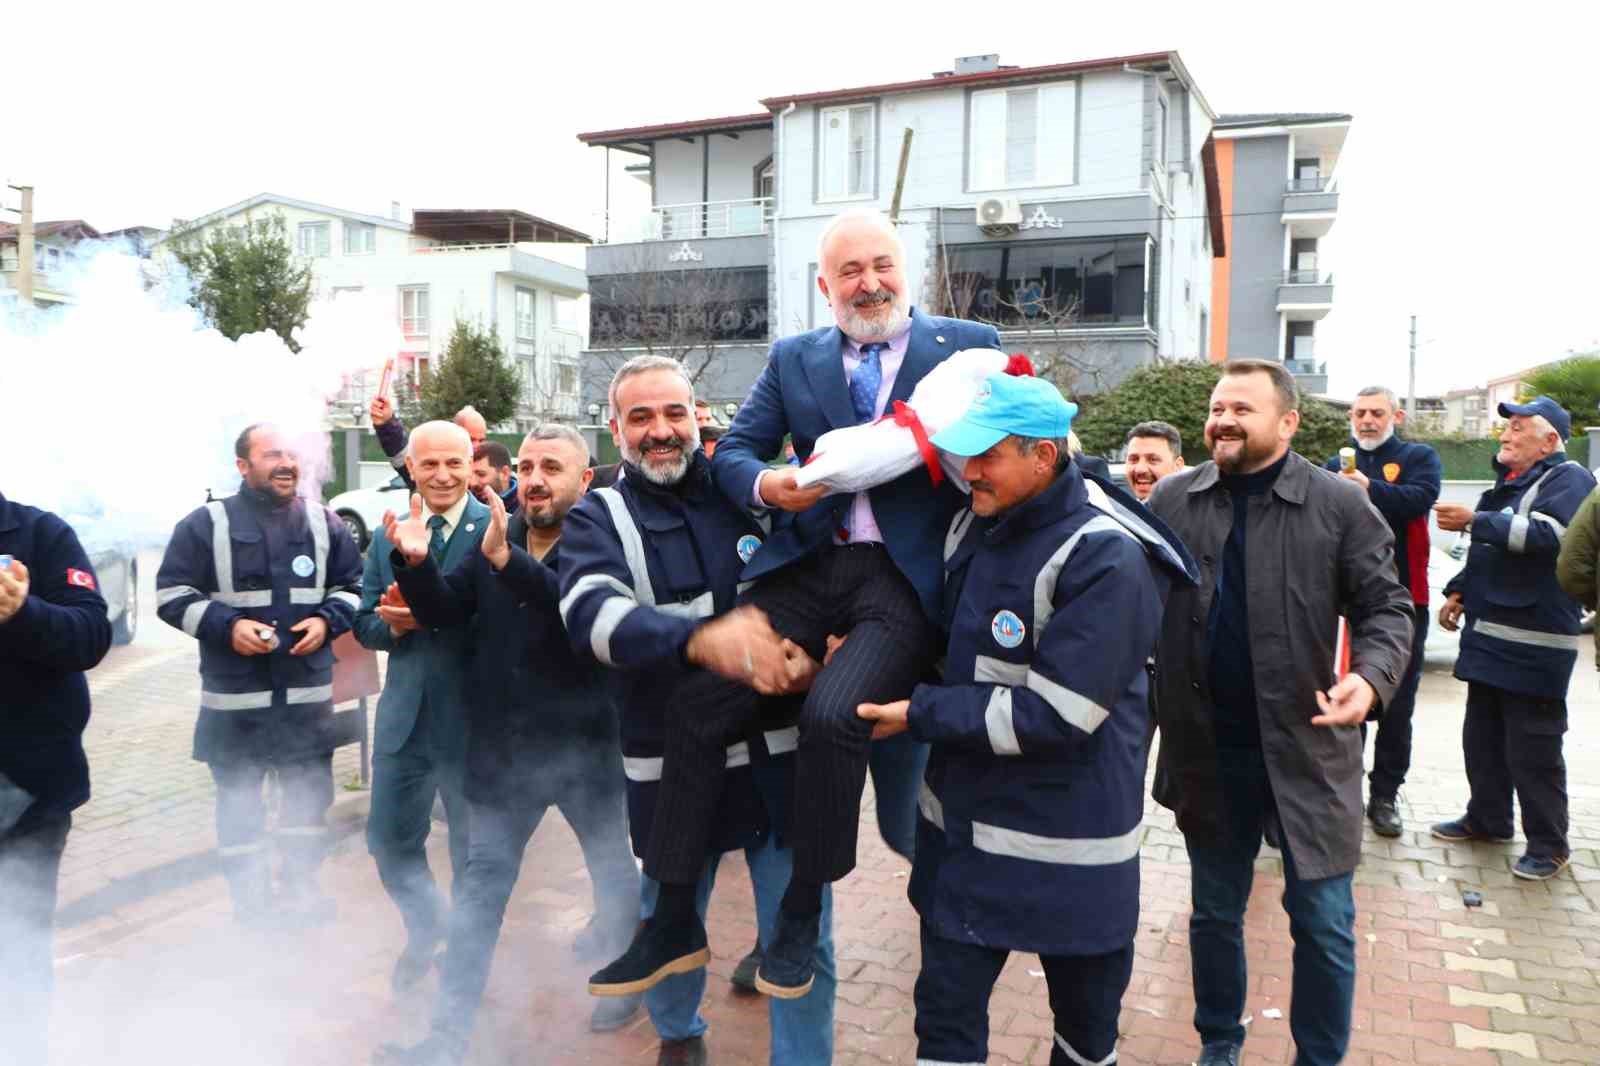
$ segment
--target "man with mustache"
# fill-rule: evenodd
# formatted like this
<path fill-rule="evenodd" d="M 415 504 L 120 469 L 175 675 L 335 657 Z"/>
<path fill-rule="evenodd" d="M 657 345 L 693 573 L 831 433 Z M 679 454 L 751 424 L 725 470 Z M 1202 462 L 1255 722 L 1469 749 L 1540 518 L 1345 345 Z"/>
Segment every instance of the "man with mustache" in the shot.
<path fill-rule="evenodd" d="M 1158 481 L 1184 468 L 1181 435 L 1175 427 L 1164 421 L 1147 421 L 1136 424 L 1126 436 L 1125 477 L 1131 492 L 1140 502 L 1147 503 Z"/>
<path fill-rule="evenodd" d="M 1179 535 L 1201 567 L 1198 588 L 1175 587 L 1168 601 L 1157 650 L 1160 745 L 1154 799 L 1174 810 L 1190 855 L 1192 878 L 1191 952 L 1202 1066 L 1237 1066 L 1245 1034 L 1246 974 L 1243 921 L 1262 835 L 1283 850 L 1284 901 L 1295 946 L 1290 1026 L 1300 1066 L 1335 1066 L 1349 1044 L 1355 986 L 1353 871 L 1360 858 L 1362 826 L 1362 745 L 1358 724 L 1393 698 L 1407 665 L 1412 628 L 1411 594 L 1395 579 L 1392 532 L 1358 486 L 1323 470 L 1289 450 L 1300 420 L 1295 380 L 1279 362 L 1239 360 L 1227 363 L 1212 395 L 1204 436 L 1213 459 L 1159 481 L 1147 506 Z M 1335 646 L 1341 615 L 1349 625 L 1350 671 L 1340 678 Z"/>
<path fill-rule="evenodd" d="M 409 517 L 384 524 L 396 579 L 419 624 L 465 630 L 472 651 L 467 696 L 468 729 L 465 792 L 470 808 L 471 831 L 464 880 L 453 888 L 447 949 L 440 962 L 440 993 L 429 1038 L 411 1049 L 386 1044 L 374 1061 L 412 1066 L 454 1066 L 463 1059 L 486 982 L 505 911 L 530 840 L 551 806 L 558 806 L 582 846 L 593 889 L 596 935 L 604 950 L 620 950 L 630 938 L 638 920 L 639 878 L 627 841 L 617 723 L 593 660 L 575 656 L 560 619 L 557 571 L 566 516 L 589 488 L 588 445 L 572 428 L 551 422 L 526 435 L 517 455 L 523 506 L 509 518 L 497 495 L 489 494 L 491 516 L 479 550 L 445 573 L 430 556 L 421 498 L 414 496 Z M 604 1032 L 624 1025 L 639 1009 L 639 996 L 600 1000 L 591 1016 L 590 1029 Z"/>
<path fill-rule="evenodd" d="M 331 918 L 334 904 L 317 889 L 317 871 L 326 849 L 325 813 L 332 802 L 332 641 L 350 628 L 360 595 L 360 555 L 343 522 L 321 505 L 298 496 L 300 465 L 289 439 L 273 426 L 255 423 L 240 433 L 234 449 L 242 483 L 238 494 L 199 507 L 176 525 L 155 581 L 161 620 L 195 638 L 200 647 L 201 707 L 193 741 L 193 757 L 208 764 L 217 785 L 217 848 L 238 920 L 251 926 L 275 918 L 308 923 Z M 262 787 L 268 769 L 275 770 L 282 794 L 276 835 L 283 853 L 281 892 L 274 898 Z"/>
<path fill-rule="evenodd" d="M 852 211 L 826 223 L 818 243 L 818 285 L 833 311 L 835 325 L 775 342 L 764 370 L 716 450 L 712 468 L 719 490 L 739 508 L 756 508 L 772 518 L 772 533 L 744 570 L 743 580 L 759 582 L 748 601 L 765 610 L 775 628 L 821 661 L 833 634 L 848 638 L 807 694 L 802 710 L 793 832 L 795 864 L 773 940 L 767 944 L 756 981 L 760 990 L 781 997 L 803 997 L 810 987 L 824 888 L 854 868 L 861 795 L 869 763 L 870 727 L 854 713 L 858 704 L 903 699 L 933 664 L 942 609 L 944 531 L 964 498 L 948 481 L 934 487 L 922 468 L 863 494 L 829 496 L 826 485 L 797 488 L 795 467 L 767 468 L 790 436 L 802 461 L 828 429 L 871 422 L 904 399 L 931 368 L 959 349 L 1000 346 L 994 327 L 923 314 L 910 306 L 903 244 L 892 222 L 876 211 Z M 649 977 L 659 958 L 692 956 L 705 937 L 693 914 L 693 887 L 717 816 L 715 788 L 722 748 L 714 728 L 701 735 L 681 729 L 669 734 L 657 821 L 644 869 L 663 885 L 651 942 L 606 977 L 625 983 Z M 891 846 L 909 856 L 915 837 L 915 783 L 927 758 L 926 747 L 902 737 L 878 747 L 875 777 L 880 827 Z M 734 734 L 760 713 L 760 701 L 744 697 L 717 706 L 723 734 Z M 690 927 L 681 942 L 671 930 L 675 925 Z"/>
<path fill-rule="evenodd" d="M 516 474 L 513 470 L 512 458 L 507 448 L 497 441 L 486 440 L 474 447 L 470 488 L 475 497 L 488 507 L 490 494 L 499 497 L 508 512 L 515 513 L 521 506 L 521 495 Z"/>
<path fill-rule="evenodd" d="M 1404 832 L 1397 803 L 1411 760 L 1412 716 L 1423 663 L 1429 620 L 1429 593 L 1427 575 L 1430 547 L 1429 514 L 1441 491 L 1442 467 L 1437 452 L 1429 445 L 1404 440 L 1396 434 L 1407 417 L 1392 389 L 1373 385 L 1360 390 L 1350 409 L 1355 465 L 1345 470 L 1339 454 L 1329 458 L 1324 467 L 1359 485 L 1389 525 L 1395 540 L 1395 559 L 1399 581 L 1411 591 L 1414 618 L 1411 658 L 1399 689 L 1378 720 L 1366 815 L 1378 835 L 1393 838 Z"/>
<path fill-rule="evenodd" d="M 660 1064 L 705 1063 L 704 1020 L 698 1015 L 708 955 L 703 920 L 721 854 L 742 847 L 755 891 L 760 942 L 772 944 L 780 905 L 793 865 L 790 804 L 797 738 L 792 708 L 764 705 L 766 713 L 725 725 L 722 708 L 764 695 L 805 689 L 816 665 L 800 648 L 781 640 L 759 608 L 737 605 L 742 570 L 767 533 L 754 517 L 717 493 L 697 437 L 692 387 L 680 362 L 646 354 L 621 366 L 610 387 L 613 431 L 621 445 L 625 473 L 613 487 L 590 492 L 568 516 L 561 554 L 562 616 L 576 652 L 613 668 L 634 851 L 646 859 L 642 906 L 647 918 L 623 959 L 631 975 L 615 962 L 591 977 L 590 992 L 604 997 L 641 993 L 661 1039 Z M 669 895 L 655 877 L 651 857 L 673 827 L 666 813 L 680 797 L 667 792 L 663 757 L 678 732 L 716 746 L 716 766 L 693 784 L 709 792 L 715 816 L 687 886 L 687 915 L 661 913 Z M 830 932 L 829 893 L 824 891 L 813 955 L 815 995 L 769 1001 L 772 1066 L 810 1066 L 831 1061 L 835 978 Z"/>
<path fill-rule="evenodd" d="M 385 599 L 395 579 L 390 541 L 380 533 L 370 543 L 354 631 L 364 647 L 389 652 L 385 682 L 373 728 L 372 795 L 366 837 L 384 888 L 399 909 L 407 931 L 407 942 L 391 974 L 391 988 L 398 994 L 418 984 L 434 963 L 435 948 L 445 935 L 445 911 L 425 854 L 435 796 L 443 798 L 454 884 L 462 884 L 469 843 L 470 809 L 463 790 L 467 727 L 464 710 L 466 670 L 472 651 L 465 631 L 422 625 L 408 608 Z M 469 494 L 471 442 L 467 431 L 451 422 L 426 422 L 412 430 L 405 458 L 409 476 L 426 507 L 430 556 L 446 571 L 477 551 L 488 521 L 489 510 Z"/>

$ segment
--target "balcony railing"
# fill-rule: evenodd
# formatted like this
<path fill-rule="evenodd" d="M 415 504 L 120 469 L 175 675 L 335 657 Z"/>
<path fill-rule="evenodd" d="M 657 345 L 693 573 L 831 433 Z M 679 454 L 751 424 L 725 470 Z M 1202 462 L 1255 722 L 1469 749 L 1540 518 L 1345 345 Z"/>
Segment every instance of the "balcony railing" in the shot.
<path fill-rule="evenodd" d="M 1290 285 L 1331 285 L 1333 281 L 1333 274 L 1313 270 L 1289 270 L 1284 273 L 1283 284 Z"/>
<path fill-rule="evenodd" d="M 1327 371 L 1327 365 L 1325 361 L 1320 363 L 1312 359 L 1296 359 L 1292 358 L 1284 361 L 1285 368 L 1292 374 L 1298 376 L 1310 376 L 1325 375 Z"/>
<path fill-rule="evenodd" d="M 1291 179 L 1287 184 L 1287 193 L 1318 193 L 1326 190 L 1328 179 L 1324 176 L 1318 175 Z"/>
<path fill-rule="evenodd" d="M 643 213 L 612 213 L 603 219 L 603 243 L 623 243 L 759 235 L 767 233 L 773 208 L 772 198 L 762 198 L 689 203 L 656 206 Z"/>

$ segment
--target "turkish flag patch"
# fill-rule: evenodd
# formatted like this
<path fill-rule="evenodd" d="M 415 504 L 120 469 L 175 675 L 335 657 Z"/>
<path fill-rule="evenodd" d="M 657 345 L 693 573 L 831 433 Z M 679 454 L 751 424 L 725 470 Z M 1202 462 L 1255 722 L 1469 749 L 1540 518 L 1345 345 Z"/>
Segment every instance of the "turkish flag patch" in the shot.
<path fill-rule="evenodd" d="M 97 588 L 95 579 L 92 573 L 82 570 L 69 568 L 66 573 L 66 578 L 69 585 L 93 590 Z"/>

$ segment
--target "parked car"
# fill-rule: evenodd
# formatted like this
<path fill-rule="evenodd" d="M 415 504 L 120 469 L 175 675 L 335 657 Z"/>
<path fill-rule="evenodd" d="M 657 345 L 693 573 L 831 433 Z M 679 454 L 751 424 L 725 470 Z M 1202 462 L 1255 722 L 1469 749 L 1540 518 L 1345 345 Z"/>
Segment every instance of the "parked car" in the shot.
<path fill-rule="evenodd" d="M 128 645 L 135 639 L 138 623 L 138 563 L 136 549 L 131 543 L 119 542 L 98 531 L 104 527 L 102 517 L 73 515 L 65 518 L 77 534 L 94 569 L 100 591 L 107 604 L 107 612 L 112 625 L 114 644 Z"/>
<path fill-rule="evenodd" d="M 385 484 L 374 487 L 352 490 L 336 495 L 327 504 L 344 521 L 359 549 L 364 552 L 370 542 L 373 531 L 381 527 L 383 514 L 387 511 L 401 512 L 409 505 L 409 496 L 405 480 L 397 474 Z"/>

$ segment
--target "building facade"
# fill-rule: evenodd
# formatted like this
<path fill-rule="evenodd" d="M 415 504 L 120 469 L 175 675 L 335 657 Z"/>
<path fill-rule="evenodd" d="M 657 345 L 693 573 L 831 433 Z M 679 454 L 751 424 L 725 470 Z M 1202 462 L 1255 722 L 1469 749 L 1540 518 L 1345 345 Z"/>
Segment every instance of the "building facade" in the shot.
<path fill-rule="evenodd" d="M 1213 130 L 1227 252 L 1213 261 L 1213 313 L 1210 324 L 1209 355 L 1215 362 L 1231 358 L 1264 358 L 1286 363 L 1306 392 L 1319 395 L 1327 391 L 1326 353 L 1317 350 L 1317 324 L 1333 310 L 1334 277 L 1319 246 L 1336 221 L 1338 208 L 1338 163 L 1352 119 L 1348 114 L 1331 113 L 1221 114 Z"/>
<path fill-rule="evenodd" d="M 101 240 L 102 234 L 83 219 L 38 222 L 33 224 L 31 279 L 32 302 L 35 308 L 43 310 L 73 302 L 71 277 L 80 244 Z M 24 265 L 21 258 L 22 235 L 18 224 L 0 222 L 0 313 L 19 303 L 19 275 Z"/>
<path fill-rule="evenodd" d="M 760 112 L 725 118 L 584 133 L 580 141 L 640 158 L 628 171 L 649 186 L 650 208 L 639 213 L 609 212 L 587 261 L 593 299 L 588 365 L 599 370 L 639 350 L 673 353 L 698 373 L 697 390 L 716 404 L 741 401 L 762 365 L 771 339 L 833 323 L 817 283 L 817 243 L 829 219 L 849 208 L 897 209 L 911 301 L 926 310 L 993 322 L 1009 351 L 1026 351 L 1073 391 L 1110 388 L 1131 370 L 1159 358 L 1205 358 L 1210 338 L 1212 259 L 1225 246 L 1210 136 L 1215 116 L 1174 51 L 1029 68 L 1006 67 L 994 55 L 960 58 L 952 69 L 921 80 L 765 98 Z M 604 372 L 594 372 L 586 403 L 603 403 Z"/>

